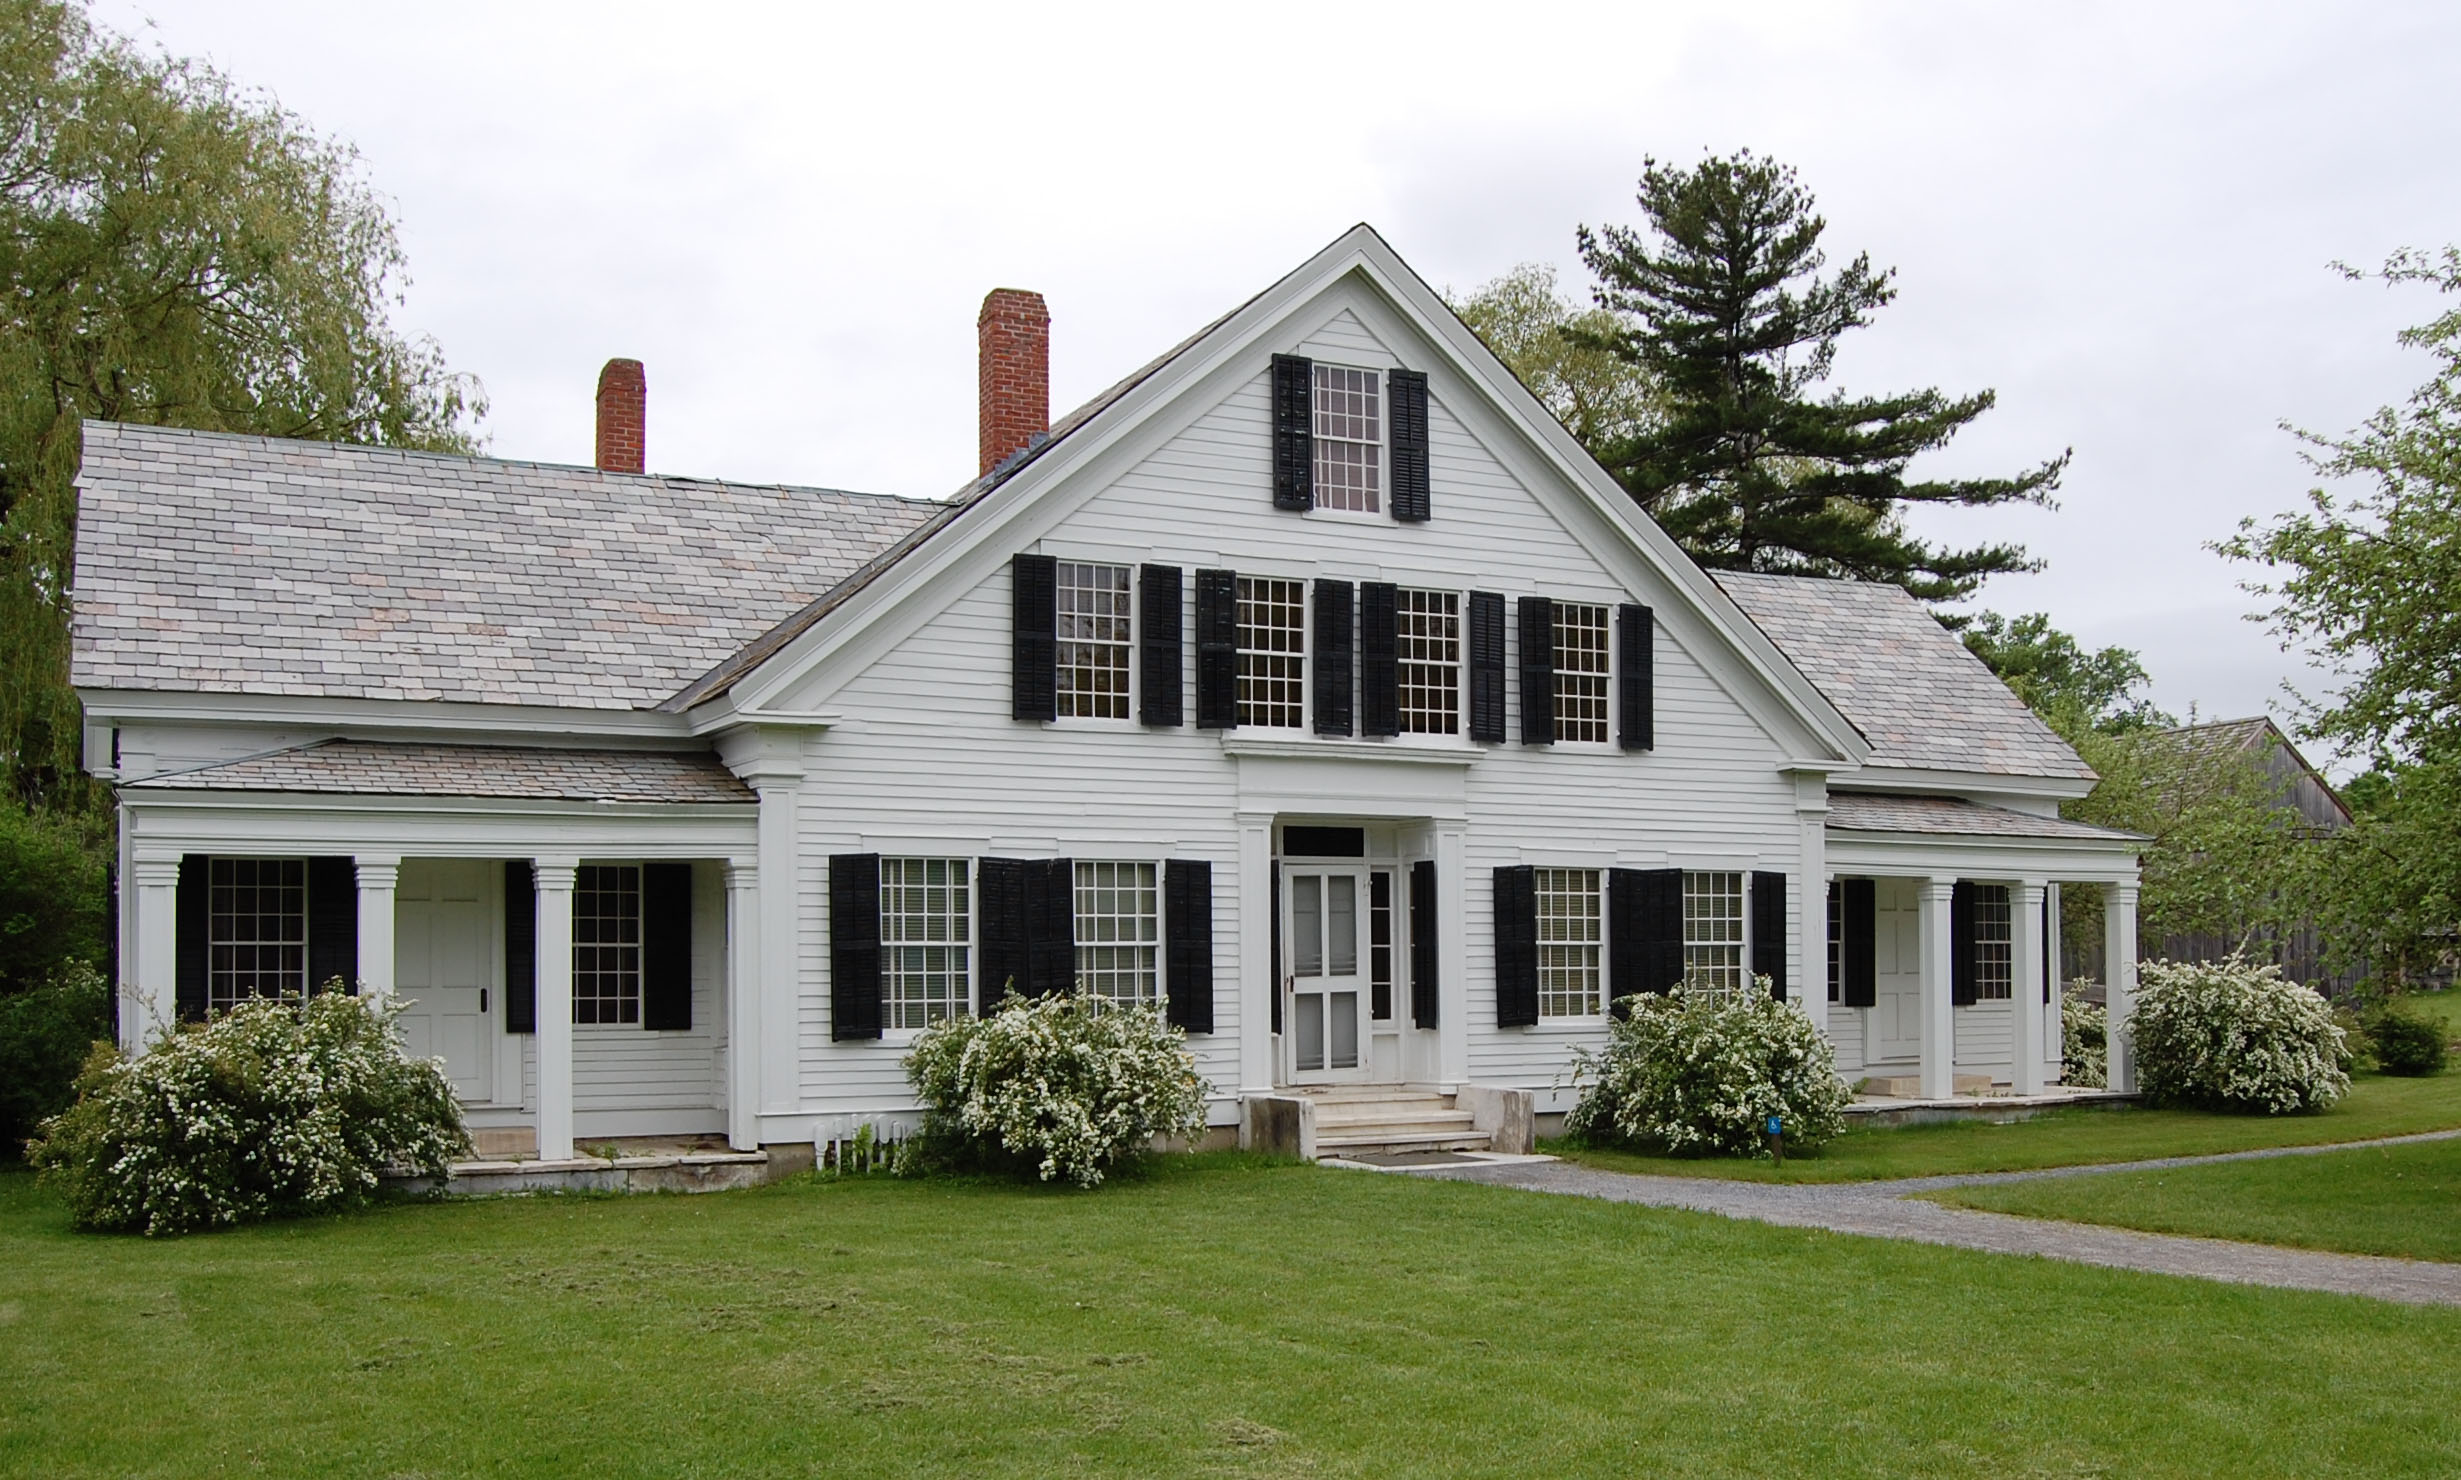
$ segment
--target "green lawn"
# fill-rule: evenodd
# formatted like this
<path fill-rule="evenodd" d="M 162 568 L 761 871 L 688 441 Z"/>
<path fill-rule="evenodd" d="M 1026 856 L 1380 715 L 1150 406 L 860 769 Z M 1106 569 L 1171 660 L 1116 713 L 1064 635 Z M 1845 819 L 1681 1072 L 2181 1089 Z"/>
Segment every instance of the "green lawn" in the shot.
<path fill-rule="evenodd" d="M 1581 1149 L 1550 1142 L 1544 1149 L 1590 1165 L 1624 1171 L 1792 1182 L 1848 1181 L 2080 1165 L 2292 1145 L 2320 1144 L 2461 1127 L 2461 1069 L 2412 1080 L 2378 1075 L 2357 1075 L 2350 1095 L 2328 1112 L 2280 1117 L 2121 1107 L 2066 1109 L 2007 1124 L 1967 1122 L 1850 1132 L 1814 1155 L 1790 1155 L 1781 1168 L 1762 1161 L 1680 1159 Z"/>
<path fill-rule="evenodd" d="M 0 1176 L 0 1473 L 35 1475 L 995 1475 L 1874 1475 L 2372 1476 L 2461 1472 L 2461 1312 L 2223 1285 L 1837 1236 L 1503 1189 L 1210 1157 L 1088 1195 L 979 1185 L 801 1181 L 746 1194 L 419 1206 L 178 1241 L 80 1236 L 22 1175 Z"/>
<path fill-rule="evenodd" d="M 1935 1195 L 1942 1201 L 2019 1214 L 2166 1232 L 2433 1260 L 2461 1261 L 2461 1140 L 2293 1157 L 1949 1190 Z"/>

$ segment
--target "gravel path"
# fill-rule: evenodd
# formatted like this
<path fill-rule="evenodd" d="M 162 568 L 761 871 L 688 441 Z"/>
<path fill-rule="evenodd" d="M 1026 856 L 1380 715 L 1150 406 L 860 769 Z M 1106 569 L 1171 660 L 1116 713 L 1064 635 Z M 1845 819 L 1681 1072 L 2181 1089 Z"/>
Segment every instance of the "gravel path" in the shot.
<path fill-rule="evenodd" d="M 1942 1188 L 2321 1153 L 2461 1137 L 2459 1130 L 2366 1141 L 2019 1172 L 1911 1178 L 1877 1182 L 1785 1185 L 1611 1172 L 1556 1161 L 1413 1169 L 1411 1174 L 1484 1182 L 1536 1191 L 1701 1211 L 1771 1223 L 2223 1281 L 2350 1294 L 2410 1304 L 2461 1306 L 2461 1265 L 2317 1251 L 2044 1220 L 1942 1205 L 1913 1195 Z"/>

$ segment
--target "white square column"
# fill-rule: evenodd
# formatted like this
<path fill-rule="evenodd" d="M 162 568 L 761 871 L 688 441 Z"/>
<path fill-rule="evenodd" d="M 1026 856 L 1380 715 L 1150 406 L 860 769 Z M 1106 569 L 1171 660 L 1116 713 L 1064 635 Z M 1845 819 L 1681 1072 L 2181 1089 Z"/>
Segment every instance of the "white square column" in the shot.
<path fill-rule="evenodd" d="M 1458 820 L 1438 823 L 1435 832 L 1438 910 L 1438 1040 L 1440 1081 L 1450 1090 L 1470 1080 L 1468 1017 L 1469 950 L 1465 932 L 1469 883 L 1466 862 L 1466 824 Z"/>
<path fill-rule="evenodd" d="M 756 862 L 731 858 L 724 863 L 727 912 L 725 1013 L 726 1051 L 725 1075 L 728 1136 L 731 1147 L 745 1152 L 758 1148 L 760 1060 L 761 910 Z"/>
<path fill-rule="evenodd" d="M 2061 916 L 2061 885 L 2054 880 L 2048 884 L 2044 914 L 2045 949 L 2048 965 L 2048 1000 L 2044 1005 L 2046 1082 L 2064 1079 L 2064 1002 L 2063 957 L 2064 945 Z"/>
<path fill-rule="evenodd" d="M 1925 1099 L 1951 1098 L 1954 1088 L 1954 1041 L 1952 900 L 1956 880 L 1949 878 L 1931 878 L 1918 882 L 1918 907 L 1920 983 L 1920 1092 Z"/>
<path fill-rule="evenodd" d="M 1273 994 L 1282 990 L 1272 956 L 1273 912 L 1278 906 L 1272 885 L 1271 814 L 1243 812 L 1237 816 L 1238 848 L 1236 884 L 1238 961 L 1228 994 L 1217 985 L 1217 1005 L 1225 997 L 1235 1005 L 1239 1050 L 1239 1092 L 1243 1095 L 1270 1094 L 1276 1079 L 1271 1021 Z"/>
<path fill-rule="evenodd" d="M 2044 880 L 2024 879 L 2011 886 L 2012 1022 L 2013 1088 L 2018 1095 L 2039 1095 L 2044 1089 L 2044 1023 L 2043 1000 L 2046 987 L 2044 906 L 2048 890 Z"/>
<path fill-rule="evenodd" d="M 1797 921 L 1791 996 L 1824 1037 L 1830 1036 L 1828 982 L 1828 870 L 1825 857 L 1826 816 L 1829 810 L 1826 772 L 1800 771 L 1796 773 L 1799 850 L 1795 885 Z"/>
<path fill-rule="evenodd" d="M 354 859 L 357 890 L 357 950 L 356 979 L 362 995 L 379 1004 L 392 998 L 396 981 L 396 893 L 400 863 L 397 857 L 361 855 Z"/>
<path fill-rule="evenodd" d="M 538 1156 L 545 1161 L 570 1160 L 574 1154 L 573 1074 L 573 908 L 578 859 L 541 857 L 533 860 L 536 905 L 535 1020 Z"/>
<path fill-rule="evenodd" d="M 2114 1091 L 2134 1093 L 2137 1088 L 2133 1046 L 2127 1023 L 2136 989 L 2138 886 L 2134 881 L 2104 885 L 2104 926 L 2107 982 L 2107 1087 Z"/>
<path fill-rule="evenodd" d="M 175 1029 L 177 1009 L 177 919 L 180 858 L 175 856 L 134 858 L 126 884 L 133 910 L 133 953 L 124 974 L 130 978 L 134 989 L 122 999 L 135 1009 L 122 1015 L 121 1046 L 125 1052 L 137 1053 Z"/>

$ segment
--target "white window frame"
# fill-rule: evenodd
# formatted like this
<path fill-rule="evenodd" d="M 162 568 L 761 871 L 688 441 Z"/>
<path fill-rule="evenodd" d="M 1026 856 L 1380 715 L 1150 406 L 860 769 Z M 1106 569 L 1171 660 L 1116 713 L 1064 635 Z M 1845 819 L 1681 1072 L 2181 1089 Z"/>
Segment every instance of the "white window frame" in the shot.
<path fill-rule="evenodd" d="M 258 996 L 302 1001 L 309 989 L 307 863 L 305 858 L 213 857 L 207 864 L 208 894 L 207 1007 L 210 1012 L 226 1011 Z M 256 953 L 274 951 L 275 962 L 267 968 Z M 252 922 L 245 939 L 238 933 L 241 921 Z M 263 990 L 266 977 L 274 977 L 273 991 Z M 250 953 L 246 967 L 239 965 L 241 953 Z M 296 914 L 287 906 L 290 896 L 296 898 Z M 270 891 L 275 896 L 271 910 L 264 896 Z M 271 936 L 264 930 L 268 921 L 276 923 Z"/>
<path fill-rule="evenodd" d="M 601 863 L 582 864 L 576 876 L 572 910 L 572 1021 L 575 1026 L 641 1027 L 643 1010 L 643 869 L 639 863 Z M 584 921 L 626 923 L 624 916 L 613 913 L 584 914 L 583 900 L 614 892 L 619 898 L 628 889 L 631 898 L 630 939 L 584 940 Z M 584 978 L 613 976 L 615 992 L 593 991 L 584 996 Z M 588 887 L 583 880 L 609 873 L 620 876 L 611 892 L 603 879 Z M 585 958 L 584 951 L 612 953 L 598 958 Z"/>
<path fill-rule="evenodd" d="M 1718 991 L 1732 993 L 1750 990 L 1748 872 L 1735 870 L 1686 870 L 1682 877 L 1682 897 L 1684 981 L 1688 987 L 1698 982 Z M 1731 916 L 1722 908 L 1729 899 L 1734 904 Z"/>
<path fill-rule="evenodd" d="M 1309 723 L 1309 663 L 1311 584 L 1306 578 L 1242 573 L 1237 575 L 1234 593 L 1235 717 L 1238 727 L 1306 733 Z M 1247 642 L 1252 628 L 1247 616 L 1252 604 L 1281 609 L 1286 605 L 1277 596 L 1270 602 L 1251 603 L 1249 588 L 1269 585 L 1295 589 L 1295 627 L 1270 629 L 1296 633 L 1296 649 L 1253 648 Z M 1283 700 L 1258 701 L 1278 709 L 1288 707 L 1289 721 L 1258 719 L 1263 707 L 1251 708 L 1250 682 L 1262 684 L 1292 683 L 1296 695 L 1285 704 Z M 1288 660 L 1295 670 L 1287 679 L 1271 674 L 1250 675 L 1251 659 L 1261 665 Z"/>
<path fill-rule="evenodd" d="M 975 862 L 966 856 L 885 854 L 879 860 L 879 925 L 881 948 L 882 1020 L 884 1032 L 904 1035 L 974 1011 L 974 905 L 977 892 Z M 939 910 L 930 908 L 934 889 L 956 896 Z M 944 867 L 943 882 L 932 884 L 928 872 L 934 864 Z M 905 990 L 911 978 L 925 990 L 909 997 Z M 933 951 L 947 953 L 939 966 L 930 963 Z M 922 908 L 905 908 L 920 894 Z M 944 932 L 937 941 L 930 937 L 935 926 Z"/>
<path fill-rule="evenodd" d="M 1072 867 L 1072 910 L 1076 943 L 1074 968 L 1077 980 L 1087 994 L 1117 1003 L 1159 1004 L 1165 995 L 1161 971 L 1162 926 L 1160 864 L 1150 860 L 1079 860 Z M 1116 907 L 1123 892 L 1133 895 L 1136 908 L 1124 911 Z M 1115 908 L 1096 909 L 1107 890 Z M 1117 988 L 1124 982 L 1129 990 L 1123 995 Z"/>
<path fill-rule="evenodd" d="M 1383 517 L 1389 498 L 1389 447 L 1390 405 L 1385 373 L 1380 369 L 1315 361 L 1310 374 L 1310 441 L 1312 513 L 1351 519 Z M 1326 503 L 1326 449 L 1358 449 L 1349 456 L 1365 455 L 1372 467 L 1371 485 L 1364 490 L 1365 507 Z M 1373 401 L 1364 418 L 1348 407 L 1326 408 L 1326 397 L 1359 395 L 1362 389 Z M 1373 420 L 1368 435 L 1361 435 L 1361 420 Z"/>
<path fill-rule="evenodd" d="M 1397 711 L 1402 735 L 1458 740 L 1464 733 L 1462 714 L 1465 685 L 1465 643 L 1464 599 L 1459 591 L 1403 587 L 1396 592 L 1396 643 Z M 1412 670 L 1437 672 L 1450 690 L 1450 709 L 1442 714 L 1441 724 L 1435 723 L 1436 709 L 1413 706 Z M 1414 615 L 1423 621 L 1440 621 L 1449 627 L 1449 636 L 1443 639 L 1450 657 L 1412 657 L 1411 644 L 1440 640 L 1411 632 L 1410 621 Z M 1411 612 L 1413 597 L 1423 603 L 1421 611 Z M 1432 691 L 1433 685 L 1419 685 L 1421 691 Z"/>
<path fill-rule="evenodd" d="M 1597 1021 L 1605 1010 L 1604 870 L 1591 867 L 1540 866 L 1533 869 L 1539 1019 L 1542 1023 Z M 1550 905 L 1557 900 L 1564 904 L 1550 915 Z"/>
<path fill-rule="evenodd" d="M 1611 604 L 1558 599 L 1553 602 L 1554 727 L 1557 744 L 1604 746 L 1612 742 L 1614 684 Z M 1566 637 L 1568 612 L 1596 614 L 1594 651 L 1585 646 L 1577 651 L 1596 666 L 1568 667 Z M 1577 726 L 1595 731 L 1585 735 L 1572 733 Z M 1586 621 L 1577 624 L 1585 630 L 1594 625 Z"/>
<path fill-rule="evenodd" d="M 1973 887 L 1974 955 L 1974 995 L 1976 1003 L 2013 1001 L 2014 994 L 2013 951 L 2013 899 L 2008 885 L 1976 882 Z"/>
<path fill-rule="evenodd" d="M 1134 567 L 1123 562 L 1059 558 L 1055 561 L 1054 602 L 1054 697 L 1057 720 L 1095 721 L 1106 725 L 1132 724 L 1135 713 L 1135 640 L 1136 600 Z M 1073 673 L 1097 669 L 1071 662 L 1077 649 L 1094 650 L 1107 660 L 1101 668 L 1116 674 L 1116 692 L 1081 690 L 1070 683 Z M 1072 598 L 1093 602 L 1105 595 L 1117 595 L 1117 612 L 1071 611 Z M 1096 571 L 1118 578 L 1116 590 L 1108 593 L 1089 583 L 1075 584 L 1070 577 Z M 1117 637 L 1074 635 L 1070 629 L 1073 621 L 1098 629 L 1104 621 L 1116 621 Z"/>

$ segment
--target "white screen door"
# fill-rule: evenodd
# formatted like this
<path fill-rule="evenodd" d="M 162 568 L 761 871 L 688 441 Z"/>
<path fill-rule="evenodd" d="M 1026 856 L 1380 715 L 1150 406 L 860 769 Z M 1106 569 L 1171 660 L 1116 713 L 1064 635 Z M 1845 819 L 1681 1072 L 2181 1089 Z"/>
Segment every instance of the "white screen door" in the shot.
<path fill-rule="evenodd" d="M 1287 964 L 1284 1043 L 1289 1080 L 1293 1083 L 1358 1081 L 1367 1078 L 1368 989 L 1363 964 L 1368 887 L 1363 867 L 1284 866 L 1284 924 Z"/>

